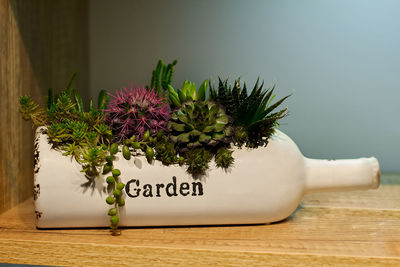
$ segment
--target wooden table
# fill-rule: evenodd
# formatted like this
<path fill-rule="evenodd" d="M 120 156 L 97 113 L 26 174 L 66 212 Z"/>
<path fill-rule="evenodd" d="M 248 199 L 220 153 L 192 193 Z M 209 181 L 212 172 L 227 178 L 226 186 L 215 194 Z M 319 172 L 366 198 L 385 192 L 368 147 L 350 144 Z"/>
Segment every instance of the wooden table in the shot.
<path fill-rule="evenodd" d="M 151 265 L 189 265 L 258 266 L 273 265 L 278 266 L 299 265 L 310 266 L 335 265 L 400 266 L 400 174 L 387 174 L 382 176 L 382 185 L 378 190 L 338 193 L 311 194 L 304 197 L 296 212 L 283 222 L 266 225 L 259 225 L 212 227 L 175 227 L 122 229 L 122 236 L 111 236 L 108 229 L 36 230 L 33 209 L 33 201 L 30 200 L 0 215 L 0 262 L 54 265 L 116 266 L 121 265 L 132 266 L 136 264 Z"/>

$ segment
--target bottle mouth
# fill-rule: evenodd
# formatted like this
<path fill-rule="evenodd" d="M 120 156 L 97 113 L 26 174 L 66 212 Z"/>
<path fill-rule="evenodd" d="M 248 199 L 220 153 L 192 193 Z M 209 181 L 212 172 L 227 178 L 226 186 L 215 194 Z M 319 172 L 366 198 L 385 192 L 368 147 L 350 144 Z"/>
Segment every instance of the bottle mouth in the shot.
<path fill-rule="evenodd" d="M 366 160 L 370 163 L 373 175 L 373 182 L 371 188 L 371 189 L 375 189 L 379 187 L 381 178 L 381 175 L 380 168 L 378 160 L 374 157 L 364 159 Z"/>

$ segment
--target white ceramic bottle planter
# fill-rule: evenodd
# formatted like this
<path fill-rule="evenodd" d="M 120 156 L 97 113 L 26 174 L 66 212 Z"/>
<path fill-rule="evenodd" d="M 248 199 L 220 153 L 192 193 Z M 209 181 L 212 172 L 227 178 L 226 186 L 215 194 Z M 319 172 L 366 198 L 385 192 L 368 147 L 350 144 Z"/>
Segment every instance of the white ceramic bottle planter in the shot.
<path fill-rule="evenodd" d="M 126 204 L 121 211 L 120 226 L 202 225 L 225 224 L 251 224 L 273 222 L 286 218 L 295 210 L 304 194 L 317 191 L 336 191 L 378 188 L 380 180 L 379 162 L 374 158 L 329 161 L 304 158 L 294 142 L 282 132 L 276 131 L 275 135 L 271 137 L 267 146 L 254 149 L 234 149 L 235 165 L 228 171 L 218 168 L 212 163 L 206 177 L 196 180 L 187 174 L 184 167 L 176 166 L 163 166 L 159 160 L 150 165 L 144 157 L 137 157 L 127 162 L 119 152 L 113 166 L 121 170 L 121 179 L 127 185 L 124 194 Z M 38 128 L 35 145 L 35 202 L 38 228 L 73 227 L 96 227 L 109 226 L 109 218 L 106 214 L 110 206 L 104 201 L 107 196 L 105 178 L 96 179 L 91 184 L 81 171 L 81 166 L 73 160 L 52 149 L 47 137 Z"/>

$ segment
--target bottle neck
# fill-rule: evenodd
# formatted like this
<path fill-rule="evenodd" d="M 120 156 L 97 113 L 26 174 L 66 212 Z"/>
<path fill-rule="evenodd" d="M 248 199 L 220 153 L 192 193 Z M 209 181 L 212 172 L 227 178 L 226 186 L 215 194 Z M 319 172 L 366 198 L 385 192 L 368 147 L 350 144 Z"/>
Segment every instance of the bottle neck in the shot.
<path fill-rule="evenodd" d="M 369 158 L 352 159 L 342 160 L 329 160 L 305 159 L 306 167 L 306 178 L 305 191 L 306 193 L 317 192 L 342 191 L 359 190 L 374 189 L 379 187 L 380 181 L 380 171 L 379 164 L 376 158 L 373 157 Z"/>

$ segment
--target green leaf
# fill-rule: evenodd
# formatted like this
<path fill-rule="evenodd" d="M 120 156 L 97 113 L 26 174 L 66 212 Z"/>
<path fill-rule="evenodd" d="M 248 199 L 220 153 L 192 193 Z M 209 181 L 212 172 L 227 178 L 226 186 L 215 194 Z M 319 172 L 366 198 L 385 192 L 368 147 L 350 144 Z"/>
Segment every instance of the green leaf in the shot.
<path fill-rule="evenodd" d="M 201 146 L 201 143 L 198 141 L 196 141 L 192 143 L 188 143 L 187 146 L 189 148 L 195 148 Z"/>
<path fill-rule="evenodd" d="M 173 130 L 179 131 L 181 132 L 185 130 L 185 124 L 179 124 L 174 122 L 170 122 L 170 126 L 171 126 Z"/>
<path fill-rule="evenodd" d="M 232 132 L 232 127 L 226 127 L 223 132 L 224 132 L 225 136 L 229 136 L 228 137 L 232 135 L 233 131 Z"/>
<path fill-rule="evenodd" d="M 215 130 L 216 132 L 220 132 L 221 131 L 225 128 L 226 124 L 217 123 L 216 125 L 215 123 Z"/>
<path fill-rule="evenodd" d="M 177 143 L 178 141 L 178 137 L 176 136 L 170 135 L 169 140 L 170 138 L 170 141 L 174 142 L 172 143 Z"/>
<path fill-rule="evenodd" d="M 169 100 L 170 104 L 171 104 L 176 107 L 179 108 L 181 105 L 180 100 L 179 102 L 178 97 L 173 94 L 169 94 Z"/>
<path fill-rule="evenodd" d="M 188 119 L 187 116 L 186 116 L 183 114 L 178 114 L 177 116 L 177 120 L 178 118 L 181 122 L 185 123 L 188 123 Z"/>
<path fill-rule="evenodd" d="M 94 111 L 94 106 L 93 101 L 94 100 L 90 99 L 89 104 L 89 112 L 92 111 Z"/>
<path fill-rule="evenodd" d="M 84 108 L 82 99 L 80 95 L 75 91 L 77 90 L 73 90 L 73 93 L 76 104 L 77 109 L 79 113 L 83 113 L 84 112 Z"/>
<path fill-rule="evenodd" d="M 182 91 L 185 96 L 189 94 L 190 86 L 191 88 L 191 83 L 189 81 L 185 80 L 183 84 L 181 89 Z M 185 98 L 186 100 L 186 97 Z"/>
<path fill-rule="evenodd" d="M 222 115 L 222 116 L 217 117 L 216 122 L 218 124 L 227 124 L 228 122 L 229 121 L 227 116 L 226 115 Z"/>
<path fill-rule="evenodd" d="M 187 99 L 186 100 L 186 95 L 183 91 L 178 89 L 178 93 L 179 99 L 181 103 L 185 102 Z"/>
<path fill-rule="evenodd" d="M 99 109 L 103 110 L 107 108 L 107 104 L 109 97 L 109 96 L 106 91 L 107 90 L 102 90 L 99 92 L 98 99 L 98 109 Z"/>
<path fill-rule="evenodd" d="M 222 139 L 226 136 L 222 133 L 214 133 L 213 135 L 213 139 L 217 141 L 223 140 Z"/>
<path fill-rule="evenodd" d="M 178 94 L 177 93 L 171 85 L 169 85 L 167 86 L 169 95 L 173 95 L 177 98 L 179 98 Z"/>
<path fill-rule="evenodd" d="M 266 115 L 277 107 L 285 100 L 292 95 L 288 95 L 278 101 L 274 104 L 268 107 L 263 113 L 264 115 L 265 113 L 264 117 Z"/>
<path fill-rule="evenodd" d="M 208 133 L 214 131 L 215 127 L 216 126 L 211 125 L 206 127 L 203 129 L 203 132 Z"/>
<path fill-rule="evenodd" d="M 206 93 L 208 85 L 208 80 L 206 80 L 200 85 L 197 95 L 197 100 L 199 100 L 204 101 L 206 97 Z"/>
<path fill-rule="evenodd" d="M 203 134 L 200 135 L 199 140 L 199 141 L 204 143 L 205 142 L 209 142 L 207 141 L 211 140 L 211 136 L 209 136 L 203 133 Z"/>
<path fill-rule="evenodd" d="M 197 92 L 196 86 L 194 82 L 192 82 L 190 88 L 190 96 L 192 99 L 193 100 L 198 100 L 197 98 L 197 94 L 196 90 Z"/>
<path fill-rule="evenodd" d="M 203 134 L 199 131 L 195 129 L 194 129 L 190 131 L 189 134 L 191 137 L 201 136 L 199 135 Z"/>
<path fill-rule="evenodd" d="M 71 94 L 72 85 L 77 76 L 77 72 L 74 72 L 71 77 L 69 82 L 66 87 L 66 91 L 70 96 Z"/>
<path fill-rule="evenodd" d="M 177 142 L 180 143 L 186 143 L 190 141 L 189 137 L 189 133 L 183 133 L 177 136 Z"/>

